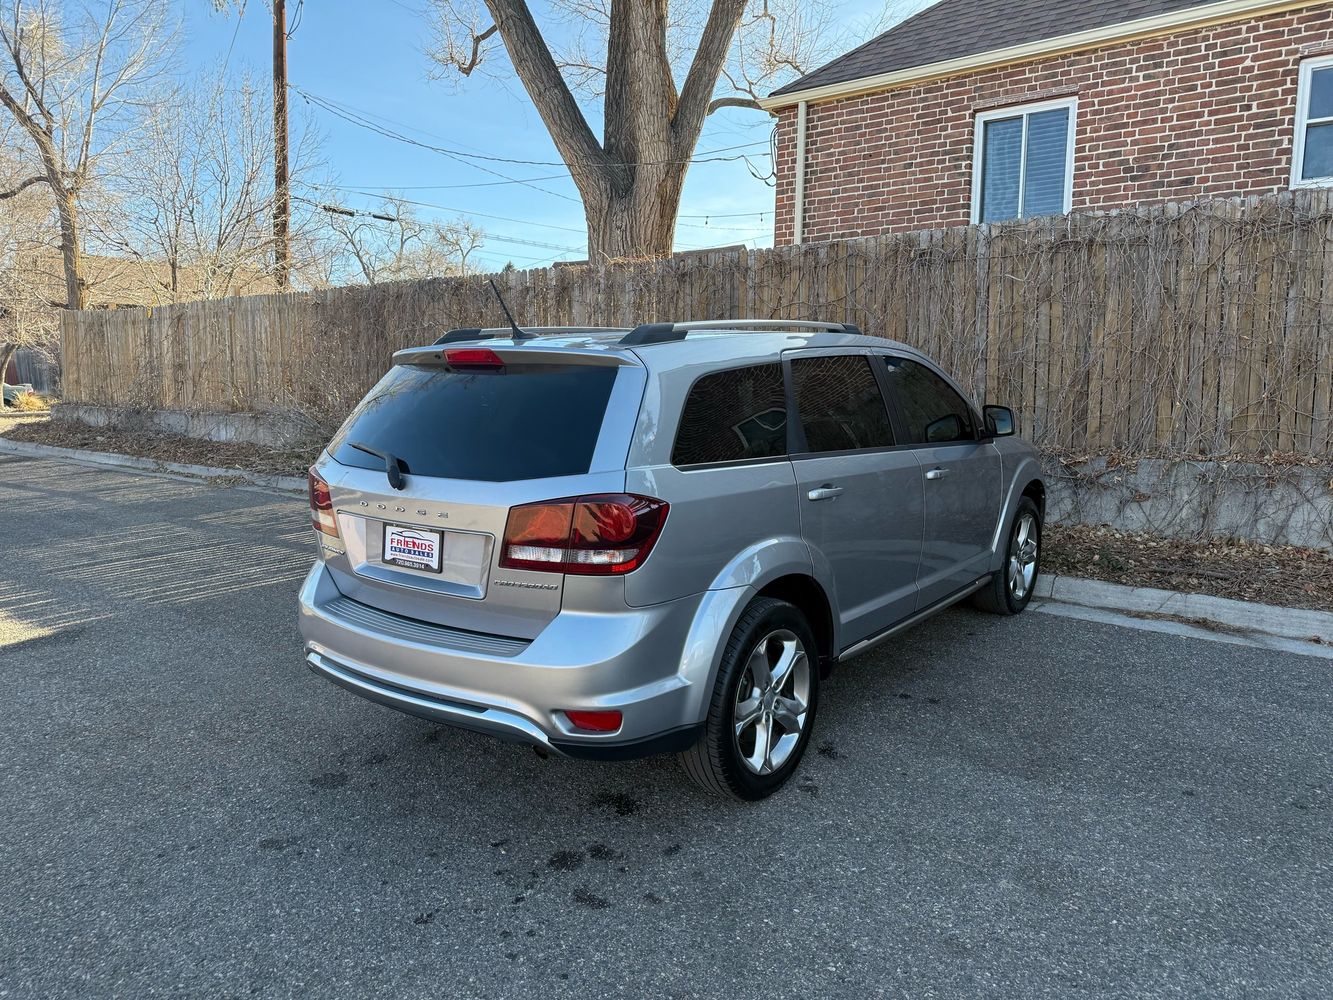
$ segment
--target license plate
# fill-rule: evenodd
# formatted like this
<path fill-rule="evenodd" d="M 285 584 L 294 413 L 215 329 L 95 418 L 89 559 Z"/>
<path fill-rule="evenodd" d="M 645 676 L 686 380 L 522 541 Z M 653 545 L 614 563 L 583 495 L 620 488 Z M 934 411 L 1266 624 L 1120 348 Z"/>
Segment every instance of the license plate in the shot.
<path fill-rule="evenodd" d="M 409 568 L 439 573 L 442 569 L 442 534 L 438 531 L 385 524 L 384 529 L 382 562 Z"/>

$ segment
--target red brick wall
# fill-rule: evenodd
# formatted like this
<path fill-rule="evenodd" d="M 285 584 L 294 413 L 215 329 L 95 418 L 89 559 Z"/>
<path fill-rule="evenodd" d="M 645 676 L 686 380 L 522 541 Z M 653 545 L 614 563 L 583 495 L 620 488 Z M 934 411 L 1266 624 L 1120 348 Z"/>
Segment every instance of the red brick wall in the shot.
<path fill-rule="evenodd" d="M 972 154 L 975 114 L 1000 106 L 1078 95 L 1073 210 L 1104 210 L 1134 204 L 1271 192 L 1289 187 L 1299 62 L 1308 56 L 1333 52 L 1333 2 L 1316 7 L 915 85 L 808 106 L 805 241 L 817 241 L 968 224 L 971 217 Z M 779 112 L 777 147 L 776 244 L 793 242 L 796 107 Z"/>

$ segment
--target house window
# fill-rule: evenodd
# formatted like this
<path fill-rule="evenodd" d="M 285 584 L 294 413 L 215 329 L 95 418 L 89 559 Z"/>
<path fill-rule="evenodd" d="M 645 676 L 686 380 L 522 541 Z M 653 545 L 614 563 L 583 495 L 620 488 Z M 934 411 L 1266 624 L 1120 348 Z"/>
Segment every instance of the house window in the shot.
<path fill-rule="evenodd" d="M 1292 187 L 1333 185 L 1333 57 L 1308 60 L 1301 65 L 1299 82 L 1292 180 Z"/>
<path fill-rule="evenodd" d="M 1012 107 L 979 114 L 976 121 L 972 221 L 988 223 L 1065 213 L 1071 211 L 1075 128 L 1077 105 L 1075 98 L 1017 107 Z"/>

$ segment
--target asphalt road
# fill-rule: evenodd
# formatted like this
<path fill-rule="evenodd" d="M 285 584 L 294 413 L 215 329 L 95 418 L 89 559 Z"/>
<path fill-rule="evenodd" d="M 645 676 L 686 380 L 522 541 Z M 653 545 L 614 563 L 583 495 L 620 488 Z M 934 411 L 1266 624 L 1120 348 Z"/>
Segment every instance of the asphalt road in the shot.
<path fill-rule="evenodd" d="M 325 997 L 1035 997 L 1324 998 L 1333 995 L 1333 662 L 1031 613 L 1009 620 L 955 610 L 846 668 L 827 686 L 813 752 L 790 788 L 761 805 L 728 804 L 698 795 L 668 759 L 614 765 L 539 759 L 530 751 L 430 725 L 363 702 L 308 673 L 295 628 L 295 592 L 314 552 L 304 506 L 283 497 L 41 461 L 0 460 L 0 997 L 298 996 Z"/>

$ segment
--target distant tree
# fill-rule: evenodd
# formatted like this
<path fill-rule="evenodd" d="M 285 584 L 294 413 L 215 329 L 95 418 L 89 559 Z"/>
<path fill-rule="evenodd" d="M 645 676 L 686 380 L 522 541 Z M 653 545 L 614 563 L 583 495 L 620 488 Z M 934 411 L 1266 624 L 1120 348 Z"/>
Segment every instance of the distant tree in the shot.
<path fill-rule="evenodd" d="M 399 198 L 389 196 L 372 213 L 347 214 L 330 210 L 328 226 L 334 235 L 332 250 L 335 260 L 341 258 L 338 272 L 355 280 L 370 284 L 468 273 L 468 257 L 484 244 L 484 233 L 464 219 L 447 223 L 420 219 L 411 205 Z"/>
<path fill-rule="evenodd" d="M 272 272 L 273 134 L 266 87 L 244 73 L 233 83 L 216 70 L 205 71 L 149 110 L 114 187 L 119 197 L 118 224 L 100 236 L 121 255 L 142 262 L 145 279 L 168 299 L 216 297 L 265 289 Z M 311 211 L 296 211 L 292 222 L 293 271 L 299 276 L 315 265 L 317 221 Z M 322 167 L 319 136 L 305 129 L 291 146 L 291 176 L 297 184 Z"/>
<path fill-rule="evenodd" d="M 49 268 L 56 246 L 50 199 L 40 186 L 31 185 L 0 201 L 0 381 L 13 355 L 20 348 L 48 349 L 57 332 L 57 312 L 50 300 L 51 290 Z M 11 156 L 0 153 L 0 188 L 14 192 L 31 168 Z M 0 128 L 0 150 L 8 149 L 8 130 Z"/>
<path fill-rule="evenodd" d="M 619 258 L 670 253 L 683 184 L 707 115 L 728 107 L 758 108 L 757 99 L 782 78 L 803 73 L 829 42 L 830 8 L 823 0 L 682 0 L 551 0 L 558 43 L 545 37 L 524 0 L 429 0 L 437 26 L 429 54 L 443 71 L 468 75 L 489 65 L 496 42 L 503 43 L 510 64 L 532 100 L 581 194 L 587 223 L 590 257 Z M 599 143 L 580 102 L 602 100 L 603 138 Z"/>
<path fill-rule="evenodd" d="M 67 307 L 80 309 L 87 304 L 82 261 L 84 238 L 80 212 L 82 198 L 113 166 L 157 82 L 169 51 L 168 0 L 88 0 L 82 3 L 61 3 L 50 0 L 0 0 L 0 103 L 21 130 L 40 169 L 0 191 L 0 198 L 7 198 L 34 186 L 45 185 L 54 201 L 65 279 Z"/>

